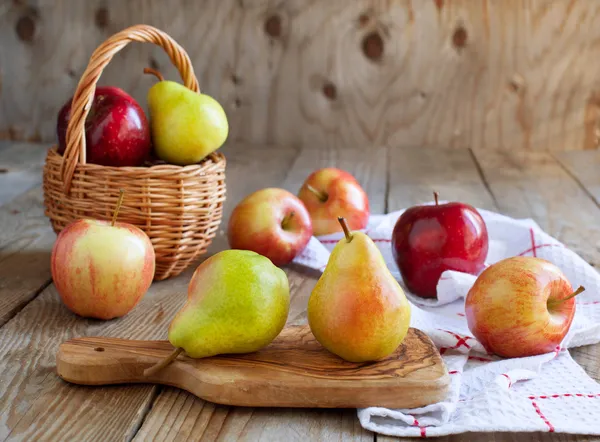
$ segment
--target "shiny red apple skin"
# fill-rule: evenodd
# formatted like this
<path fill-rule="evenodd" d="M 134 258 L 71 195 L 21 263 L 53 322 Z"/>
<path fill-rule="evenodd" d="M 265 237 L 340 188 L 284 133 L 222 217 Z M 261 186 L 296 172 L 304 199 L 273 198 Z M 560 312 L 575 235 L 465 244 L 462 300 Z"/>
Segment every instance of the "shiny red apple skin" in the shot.
<path fill-rule="evenodd" d="M 149 124 L 146 115 L 136 100 L 119 88 L 113 87 L 98 87 L 95 92 L 93 103 L 85 122 L 86 144 L 86 162 L 107 166 L 123 167 L 128 166 L 140 166 L 149 156 L 151 149 L 151 137 Z M 71 113 L 72 98 L 63 105 L 58 115 L 57 126 L 57 134 L 59 142 L 58 152 L 63 154 L 66 148 L 66 132 Z"/>
<path fill-rule="evenodd" d="M 489 245 L 487 228 L 483 219 L 475 208 L 467 204 L 455 202 L 441 204 L 413 206 L 405 211 L 396 222 L 392 235 L 392 254 L 402 276 L 404 282 L 409 291 L 423 298 L 433 298 L 437 297 L 436 286 L 443 272 L 447 270 L 453 270 L 471 274 L 478 274 L 484 267 Z"/>
<path fill-rule="evenodd" d="M 553 306 L 548 305 L 548 300 L 557 300 L 565 298 L 574 293 L 570 283 L 558 267 L 548 261 L 534 257 L 511 257 L 495 263 L 481 273 L 468 293 L 465 302 L 465 312 L 469 328 L 474 337 L 491 353 L 508 358 L 524 357 L 553 352 L 562 341 L 571 326 L 576 309 L 575 298 L 568 299 Z"/>
<path fill-rule="evenodd" d="M 250 194 L 237 205 L 231 215 L 228 225 L 228 239 L 230 247 L 234 249 L 251 250 L 268 258 L 277 266 L 282 266 L 288 264 L 305 248 L 313 233 L 310 217 L 303 203 L 294 195 L 287 190 L 276 188 L 266 188 Z"/>
<path fill-rule="evenodd" d="M 309 212 L 312 222 L 314 235 L 320 236 L 343 231 L 342 230 L 337 217 L 344 217 L 350 230 L 360 230 L 366 227 L 369 219 L 370 211 L 368 196 L 355 178 L 349 173 L 343 170 L 335 168 L 323 168 L 315 171 L 304 182 L 298 194 Z M 325 202 L 307 187 L 310 186 L 327 196 Z"/>
<path fill-rule="evenodd" d="M 51 271 L 54 284 L 64 305 L 79 316 L 106 320 L 124 316 L 138 304 L 152 283 L 155 270 L 155 253 L 151 241 L 142 230 L 130 224 L 118 222 L 113 226 L 105 221 L 83 219 L 72 222 L 61 231 L 53 247 L 51 257 Z"/>

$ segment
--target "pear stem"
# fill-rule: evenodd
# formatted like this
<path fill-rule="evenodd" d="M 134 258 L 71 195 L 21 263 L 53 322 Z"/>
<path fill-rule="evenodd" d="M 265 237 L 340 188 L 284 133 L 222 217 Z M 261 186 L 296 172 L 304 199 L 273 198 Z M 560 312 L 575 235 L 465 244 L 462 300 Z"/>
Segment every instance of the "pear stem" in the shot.
<path fill-rule="evenodd" d="M 146 74 L 151 74 L 156 76 L 159 80 L 160 81 L 164 81 L 164 77 L 162 75 L 158 70 L 148 67 L 146 67 L 143 72 Z"/>
<path fill-rule="evenodd" d="M 144 370 L 144 376 L 151 376 L 153 375 L 167 366 L 172 362 L 183 352 L 183 348 L 176 348 L 169 356 L 163 359 L 154 365 Z"/>
<path fill-rule="evenodd" d="M 118 216 L 124 197 L 124 190 L 120 188 L 120 192 L 118 200 L 112 217 L 111 226 L 114 226 Z"/>
<path fill-rule="evenodd" d="M 345 235 L 347 242 L 351 242 L 353 238 L 349 230 L 345 220 L 343 217 L 338 217 L 338 220 L 341 225 Z"/>
<path fill-rule="evenodd" d="M 561 299 L 556 300 L 548 301 L 548 306 L 550 307 L 554 307 L 563 302 L 567 300 L 571 299 L 575 297 L 584 291 L 586 290 L 583 286 L 579 286 L 573 293 L 566 297 Z"/>
<path fill-rule="evenodd" d="M 309 184 L 306 185 L 306 186 L 309 191 L 316 195 L 321 202 L 323 202 L 327 201 L 328 197 L 327 193 L 324 192 L 315 188 Z"/>
<path fill-rule="evenodd" d="M 439 198 L 439 193 L 436 191 L 433 192 L 435 203 L 436 206 L 440 204 L 438 202 Z"/>

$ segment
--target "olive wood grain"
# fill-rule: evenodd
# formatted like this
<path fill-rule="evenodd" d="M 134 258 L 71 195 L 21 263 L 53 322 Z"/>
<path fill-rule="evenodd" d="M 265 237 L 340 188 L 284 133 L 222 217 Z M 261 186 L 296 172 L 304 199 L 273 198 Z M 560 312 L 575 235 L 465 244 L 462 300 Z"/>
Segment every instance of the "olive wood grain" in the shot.
<path fill-rule="evenodd" d="M 143 371 L 171 353 L 173 348 L 168 341 L 139 341 L 102 337 L 89 337 L 73 339 L 62 344 L 57 355 L 57 371 L 59 376 L 69 382 L 85 385 L 99 385 L 133 383 L 156 383 L 178 387 L 208 401 L 228 405 L 266 407 L 357 408 L 371 406 L 381 406 L 393 408 L 407 408 L 420 407 L 444 399 L 449 385 L 449 376 L 439 353 L 429 338 L 421 331 L 411 328 L 402 345 L 389 357 L 376 362 L 362 363 L 347 362 L 328 352 L 314 338 L 307 325 L 285 328 L 274 342 L 259 352 L 241 355 L 229 355 L 198 359 L 182 356 L 158 373 L 144 377 Z"/>

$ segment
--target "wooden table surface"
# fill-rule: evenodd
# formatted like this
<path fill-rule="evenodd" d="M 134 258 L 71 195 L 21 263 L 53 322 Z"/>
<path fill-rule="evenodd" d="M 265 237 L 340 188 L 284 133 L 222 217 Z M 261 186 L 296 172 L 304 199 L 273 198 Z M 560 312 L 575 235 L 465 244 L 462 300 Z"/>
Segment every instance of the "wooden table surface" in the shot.
<path fill-rule="evenodd" d="M 100 335 L 138 339 L 166 339 L 169 321 L 185 301 L 187 283 L 193 268 L 176 278 L 153 284 L 141 303 L 128 316 L 108 322 L 78 318 L 63 306 L 51 281 L 49 258 L 55 235 L 42 211 L 41 172 L 47 145 L 2 142 L 0 152 L 0 440 L 155 441 L 201 440 L 286 441 L 389 441 L 394 439 L 363 431 L 353 410 L 256 409 L 221 406 L 200 400 L 183 391 L 167 387 L 144 385 L 101 387 L 81 387 L 64 383 L 55 373 L 55 354 L 60 343 L 75 336 Z M 434 189 L 440 192 L 442 199 L 458 200 L 515 217 L 530 217 L 593 264 L 600 266 L 600 151 L 582 151 L 557 154 L 528 152 L 377 148 L 373 149 L 267 147 L 230 144 L 221 149 L 228 159 L 227 176 L 228 193 L 222 229 L 235 204 L 249 192 L 268 186 L 280 186 L 295 193 L 308 174 L 318 167 L 335 166 L 348 170 L 361 182 L 368 193 L 373 213 L 382 213 L 430 200 Z M 318 276 L 297 266 L 285 268 L 290 281 L 292 297 L 289 324 L 306 323 L 305 306 Z M 542 433 L 523 434 L 463 434 L 437 440 L 504 441 L 591 441 L 599 438 Z M 600 344 L 571 350 L 572 355 L 594 379 L 600 380 Z M 222 230 L 212 243 L 209 254 L 228 247 Z"/>

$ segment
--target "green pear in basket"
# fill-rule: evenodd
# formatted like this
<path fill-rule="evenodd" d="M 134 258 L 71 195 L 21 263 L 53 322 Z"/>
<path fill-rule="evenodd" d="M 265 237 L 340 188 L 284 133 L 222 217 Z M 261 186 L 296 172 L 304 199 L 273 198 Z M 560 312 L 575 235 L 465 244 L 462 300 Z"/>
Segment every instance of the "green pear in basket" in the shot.
<path fill-rule="evenodd" d="M 225 250 L 205 260 L 196 270 L 188 286 L 188 300 L 172 321 L 169 328 L 168 339 L 176 349 L 170 356 L 145 371 L 147 376 L 165 367 L 183 351 L 191 358 L 202 358 L 221 354 L 248 353 L 256 351 L 270 344 L 279 334 L 283 328 L 288 316 L 290 302 L 289 285 L 285 272 L 276 266 L 267 258 L 252 251 L 240 250 Z"/>
<path fill-rule="evenodd" d="M 183 166 L 197 163 L 222 146 L 228 135 L 229 130 L 227 117 L 221 105 L 213 98 L 205 94 L 197 93 L 174 81 L 166 81 L 158 71 L 147 67 L 144 72 L 156 75 L 160 81 L 151 87 L 147 95 L 151 124 L 151 131 L 153 144 L 156 155 L 165 162 Z"/>

